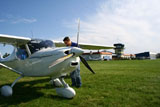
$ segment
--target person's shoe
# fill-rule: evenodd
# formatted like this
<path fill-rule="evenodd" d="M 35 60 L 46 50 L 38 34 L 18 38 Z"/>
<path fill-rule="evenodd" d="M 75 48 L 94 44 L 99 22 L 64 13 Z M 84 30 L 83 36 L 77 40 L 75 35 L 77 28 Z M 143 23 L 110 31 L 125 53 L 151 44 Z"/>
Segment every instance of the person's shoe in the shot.
<path fill-rule="evenodd" d="M 77 85 L 76 88 L 80 88 L 81 86 L 82 85 Z"/>
<path fill-rule="evenodd" d="M 75 87 L 77 86 L 73 84 L 70 86 Z"/>

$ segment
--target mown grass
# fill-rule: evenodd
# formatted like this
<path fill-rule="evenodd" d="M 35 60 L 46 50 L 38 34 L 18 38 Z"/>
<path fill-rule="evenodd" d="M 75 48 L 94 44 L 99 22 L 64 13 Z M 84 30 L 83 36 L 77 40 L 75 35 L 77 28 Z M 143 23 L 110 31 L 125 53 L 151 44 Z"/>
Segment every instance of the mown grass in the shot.
<path fill-rule="evenodd" d="M 75 88 L 77 95 L 72 99 L 66 99 L 58 96 L 53 88 L 48 81 L 51 80 L 47 77 L 34 78 L 30 77 L 26 77 L 22 79 L 13 87 L 14 93 L 12 97 L 7 98 L 0 96 L 0 106 L 8 106 L 12 107 L 16 106 L 29 107 L 62 107 L 60 106 L 67 107 L 98 107 L 118 107 L 160 107 L 160 60 L 132 60 L 130 61 L 90 61 L 89 63 L 92 67 L 96 73 L 95 75 L 91 74 L 84 66 L 85 65 L 81 64 L 81 75 L 83 84 L 81 88 Z M 0 87 L 3 85 L 10 84 L 19 76 L 12 72 L 0 68 Z M 70 78 L 64 79 L 71 85 Z"/>

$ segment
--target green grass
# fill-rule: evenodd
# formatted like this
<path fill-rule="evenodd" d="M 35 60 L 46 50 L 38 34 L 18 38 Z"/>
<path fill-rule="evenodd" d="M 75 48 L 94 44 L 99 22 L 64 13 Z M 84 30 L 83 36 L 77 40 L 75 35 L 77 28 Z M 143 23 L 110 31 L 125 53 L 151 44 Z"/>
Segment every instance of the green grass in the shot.
<path fill-rule="evenodd" d="M 14 92 L 12 97 L 7 98 L 0 96 L 0 106 L 7 106 L 12 107 L 16 106 L 29 107 L 59 107 L 63 106 L 64 107 L 98 107 L 108 106 L 111 107 L 151 107 L 160 107 L 160 60 L 133 60 L 129 61 L 90 61 L 89 63 L 92 67 L 96 73 L 95 75 L 91 74 L 84 66 L 85 65 L 81 64 L 81 75 L 83 84 L 81 88 L 75 88 L 77 95 L 72 99 L 68 99 L 62 98 L 58 96 L 53 88 L 49 83 L 49 78 L 44 77 L 38 78 L 25 77 L 18 82 L 13 88 Z M 0 87 L 3 85 L 10 84 L 19 76 L 12 72 L 0 68 Z M 64 79 L 71 85 L 70 78 Z"/>

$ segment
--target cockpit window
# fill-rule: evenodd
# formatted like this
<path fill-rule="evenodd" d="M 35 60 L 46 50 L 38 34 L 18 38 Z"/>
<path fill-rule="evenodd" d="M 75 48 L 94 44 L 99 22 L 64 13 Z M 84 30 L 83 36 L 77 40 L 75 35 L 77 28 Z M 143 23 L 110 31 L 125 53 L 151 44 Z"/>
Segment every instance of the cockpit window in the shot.
<path fill-rule="evenodd" d="M 43 48 L 54 47 L 54 45 L 52 41 L 50 40 L 44 40 L 46 41 L 41 41 L 39 44 L 41 48 Z"/>
<path fill-rule="evenodd" d="M 35 39 L 33 40 L 31 40 L 28 44 L 29 48 L 31 52 L 32 53 L 36 53 L 34 52 L 38 51 L 43 48 L 48 48 L 49 47 L 54 48 L 55 47 L 55 43 L 54 45 L 53 41 L 49 40 L 45 40 Z"/>

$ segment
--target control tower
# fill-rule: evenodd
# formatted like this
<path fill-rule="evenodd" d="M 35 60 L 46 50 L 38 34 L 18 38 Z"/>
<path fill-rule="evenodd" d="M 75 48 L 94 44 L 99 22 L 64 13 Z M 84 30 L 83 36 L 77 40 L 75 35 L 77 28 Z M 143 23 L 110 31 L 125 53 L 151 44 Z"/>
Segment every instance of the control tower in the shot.
<path fill-rule="evenodd" d="M 117 57 L 118 58 L 122 58 L 122 57 L 124 53 L 124 48 L 125 50 L 124 46 L 126 45 L 119 43 L 115 44 L 114 43 L 114 47 L 115 53 Z"/>

